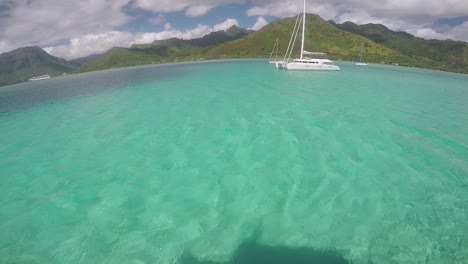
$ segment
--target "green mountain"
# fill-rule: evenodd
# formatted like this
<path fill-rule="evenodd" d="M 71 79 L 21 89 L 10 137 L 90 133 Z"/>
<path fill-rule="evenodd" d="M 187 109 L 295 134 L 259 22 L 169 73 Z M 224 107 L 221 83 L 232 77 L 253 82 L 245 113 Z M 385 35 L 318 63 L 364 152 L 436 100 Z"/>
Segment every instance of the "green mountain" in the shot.
<path fill-rule="evenodd" d="M 340 30 L 328 22 L 315 15 L 308 14 L 306 17 L 306 24 L 305 49 L 311 51 L 324 52 L 328 54 L 330 58 L 337 59 L 351 60 L 356 59 L 359 53 L 361 42 L 365 42 L 369 48 L 375 50 L 379 49 L 379 53 L 389 56 L 396 57 L 401 54 L 381 46 L 363 37 Z M 258 31 L 240 39 L 220 45 L 206 52 L 206 57 L 269 57 L 276 39 L 279 39 L 279 46 L 280 56 L 284 55 L 292 33 L 296 19 L 295 17 L 275 21 Z M 296 56 L 300 49 L 300 40 L 298 39 L 295 43 L 293 56 Z"/>
<path fill-rule="evenodd" d="M 33 46 L 21 48 L 6 53 L 0 54 L 0 86 L 26 81 L 31 77 L 45 74 L 56 75 L 60 75 L 75 70 L 77 66 L 64 60 L 50 55 L 39 47 Z"/>
<path fill-rule="evenodd" d="M 402 40 L 392 45 L 381 40 L 384 36 L 357 34 L 358 32 L 343 29 L 332 22 L 328 22 L 315 15 L 309 14 L 306 18 L 306 24 L 305 49 L 309 51 L 324 52 L 332 59 L 354 61 L 358 60 L 362 42 L 366 48 L 365 58 L 367 62 L 392 64 L 396 63 L 400 65 L 468 73 L 468 67 L 466 43 L 450 41 L 437 41 L 415 38 L 408 33 L 387 31 L 391 36 Z M 281 57 L 285 55 L 283 53 L 287 48 L 296 18 L 278 20 L 266 26 L 259 31 L 237 40 L 216 46 L 202 55 L 206 58 L 231 57 L 269 57 L 276 38 L 279 39 Z M 409 49 L 403 40 L 411 38 L 417 42 Z M 300 50 L 300 40 L 296 40 L 293 56 L 297 56 Z M 430 52 L 424 52 L 424 48 L 420 48 L 416 53 L 410 50 L 417 50 L 418 44 L 422 47 L 431 47 Z M 387 29 L 383 25 L 376 25 L 380 29 Z"/>
<path fill-rule="evenodd" d="M 79 66 L 89 62 L 94 61 L 102 57 L 105 54 L 93 54 L 88 56 L 75 59 L 68 61 L 71 63 Z"/>
<path fill-rule="evenodd" d="M 307 31 L 306 29 L 305 49 L 309 51 L 326 52 L 331 59 L 354 61 L 358 60 L 362 42 L 365 47 L 365 58 L 366 62 L 393 64 L 458 72 L 468 73 L 467 51 L 466 42 L 426 40 L 418 38 L 403 32 L 394 32 L 382 25 L 373 25 L 371 30 L 366 26 L 353 26 L 349 23 L 338 25 L 333 22 L 326 21 L 316 15 L 308 14 L 306 18 Z M 202 38 L 190 40 L 172 39 L 156 41 L 150 44 L 134 45 L 130 49 L 118 48 L 112 49 L 101 58 L 93 62 L 84 64 L 78 71 L 88 71 L 118 67 L 174 61 L 185 61 L 201 59 L 232 58 L 265 58 L 269 57 L 276 39 L 279 39 L 280 52 L 279 56 L 283 57 L 297 17 L 293 17 L 275 21 L 256 32 L 251 32 L 234 27 L 226 32 L 220 31 L 209 34 Z M 298 39 L 295 43 L 293 56 L 297 56 L 299 52 L 300 41 Z M 365 27 L 365 31 L 359 30 Z"/>
<path fill-rule="evenodd" d="M 296 17 L 274 21 L 260 30 L 255 32 L 250 31 L 234 26 L 226 31 L 213 32 L 201 38 L 188 40 L 174 38 L 156 41 L 152 43 L 135 45 L 129 48 L 113 48 L 104 54 L 91 56 L 74 60 L 70 62 L 50 55 L 38 47 L 25 47 L 0 55 L 0 86 L 25 81 L 31 77 L 44 74 L 57 75 L 69 72 L 81 72 L 146 64 L 180 61 L 223 58 L 268 58 L 272 50 L 276 39 L 279 39 L 279 56 L 283 57 L 296 21 Z M 365 58 L 366 62 L 396 64 L 400 65 L 441 70 L 464 73 L 468 73 L 468 43 L 459 41 L 445 40 L 425 40 L 404 32 L 395 32 L 382 25 L 376 24 L 357 25 L 350 22 L 336 24 L 332 21 L 326 21 L 315 15 L 309 14 L 306 18 L 307 29 L 305 38 L 305 49 L 309 51 L 326 52 L 331 59 L 354 61 L 358 60 L 362 42 L 365 47 Z M 297 56 L 300 47 L 300 40 L 295 41 L 293 57 Z"/>
<path fill-rule="evenodd" d="M 255 31 L 253 31 L 244 29 L 234 25 L 225 31 L 223 30 L 212 32 L 200 38 L 185 40 L 174 38 L 166 40 L 157 40 L 150 44 L 135 44 L 130 48 L 138 48 L 142 49 L 154 47 L 168 46 L 173 45 L 183 47 L 184 45 L 188 45 L 198 47 L 208 47 L 217 45 L 237 39 L 241 38 Z"/>
<path fill-rule="evenodd" d="M 241 28 L 233 26 L 225 31 L 223 30 L 210 33 L 201 38 L 186 40 L 175 38 L 155 41 L 149 44 L 137 44 L 133 45 L 129 48 L 114 48 L 105 53 L 100 59 L 85 64 L 77 71 L 82 72 L 128 66 L 157 63 L 173 61 L 178 61 L 195 60 L 201 58 L 200 55 L 211 47 L 244 37 L 252 32 Z"/>
<path fill-rule="evenodd" d="M 333 24 L 338 28 L 342 30 L 366 37 L 374 42 L 395 50 L 410 57 L 414 56 L 428 58 L 431 62 L 425 67 L 435 69 L 439 69 L 457 72 L 468 73 L 468 43 L 460 41 L 446 40 L 427 40 L 419 38 L 405 32 L 395 32 L 380 24 L 372 24 L 358 25 L 351 22 L 346 22 L 342 24 Z"/>

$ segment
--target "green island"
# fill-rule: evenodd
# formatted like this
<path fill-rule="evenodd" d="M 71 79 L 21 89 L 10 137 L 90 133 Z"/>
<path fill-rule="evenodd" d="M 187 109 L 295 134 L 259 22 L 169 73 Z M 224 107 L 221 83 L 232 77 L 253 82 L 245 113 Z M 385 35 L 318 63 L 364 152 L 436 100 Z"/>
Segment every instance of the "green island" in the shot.
<path fill-rule="evenodd" d="M 39 47 L 25 47 L 0 55 L 0 86 L 23 82 L 34 76 L 45 74 L 56 76 L 73 73 L 78 73 L 115 68 L 149 64 L 230 58 L 268 58 L 272 51 L 275 41 L 279 39 L 279 56 L 283 56 L 287 46 L 296 17 L 291 17 L 275 21 L 255 32 L 234 26 L 225 31 L 213 32 L 201 38 L 188 40 L 174 38 L 165 40 L 159 40 L 152 43 L 134 45 L 128 48 L 113 48 L 105 53 L 69 61 L 49 55 Z M 370 63 L 391 64 L 468 74 L 468 43 L 462 41 L 444 40 L 426 40 L 404 32 L 395 32 L 380 24 L 357 25 L 351 22 L 337 24 L 332 21 L 326 21 L 317 15 L 307 14 L 308 31 L 306 31 L 305 50 L 327 53 L 330 59 L 337 60 L 354 61 L 358 60 L 362 44 L 365 50 L 365 61 Z"/>

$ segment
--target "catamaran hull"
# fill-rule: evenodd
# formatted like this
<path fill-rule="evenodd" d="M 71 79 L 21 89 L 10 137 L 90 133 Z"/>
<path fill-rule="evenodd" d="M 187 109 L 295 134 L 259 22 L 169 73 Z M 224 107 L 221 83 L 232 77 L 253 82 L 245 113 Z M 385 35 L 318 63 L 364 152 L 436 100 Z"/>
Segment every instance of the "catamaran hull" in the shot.
<path fill-rule="evenodd" d="M 49 75 L 41 75 L 43 76 L 39 76 L 33 77 L 27 80 L 30 81 L 37 81 L 49 79 L 52 77 Z"/>
<path fill-rule="evenodd" d="M 278 69 L 284 69 L 285 62 L 283 61 L 272 61 L 268 62 L 271 64 L 275 64 L 275 67 Z"/>
<path fill-rule="evenodd" d="M 284 69 L 291 70 L 295 70 L 314 71 L 338 71 L 340 70 L 339 66 L 335 65 L 317 64 L 296 63 L 295 63 L 294 62 L 290 63 L 287 63 L 283 65 L 282 65 Z"/>

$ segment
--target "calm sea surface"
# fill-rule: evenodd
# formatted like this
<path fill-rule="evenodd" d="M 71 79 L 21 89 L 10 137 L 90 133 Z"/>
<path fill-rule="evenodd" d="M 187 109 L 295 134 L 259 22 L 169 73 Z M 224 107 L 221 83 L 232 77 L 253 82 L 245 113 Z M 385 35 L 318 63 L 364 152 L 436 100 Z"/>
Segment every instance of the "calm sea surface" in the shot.
<path fill-rule="evenodd" d="M 358 263 L 468 263 L 468 76 L 409 68 L 374 65 L 360 67 L 340 62 L 341 72 L 302 72 L 278 71 L 264 61 L 218 61 L 206 63 L 173 64 L 110 70 L 0 88 L 0 263 L 188 263 L 247 263 L 247 256 L 293 256 L 296 251 L 315 259 L 321 254 Z"/>

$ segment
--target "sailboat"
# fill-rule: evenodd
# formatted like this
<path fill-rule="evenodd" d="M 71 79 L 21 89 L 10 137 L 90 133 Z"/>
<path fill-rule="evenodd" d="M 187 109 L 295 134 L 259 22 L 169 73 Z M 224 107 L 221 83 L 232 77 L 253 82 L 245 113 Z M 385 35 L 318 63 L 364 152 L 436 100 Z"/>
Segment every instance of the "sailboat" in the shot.
<path fill-rule="evenodd" d="M 277 38 L 270 55 L 269 62 L 271 64 L 277 64 L 275 63 L 279 62 L 278 55 L 279 43 L 279 39 Z M 275 58 L 276 59 L 272 60 L 273 54 L 275 50 L 276 47 L 276 53 Z"/>
<path fill-rule="evenodd" d="M 363 62 L 364 45 L 364 43 L 361 43 L 361 49 L 359 62 L 358 62 L 354 64 L 360 66 L 364 66 L 368 65 L 367 63 Z"/>
<path fill-rule="evenodd" d="M 335 71 L 340 70 L 339 66 L 335 65 L 331 60 L 324 58 L 326 54 L 319 52 L 309 52 L 304 50 L 305 27 L 306 11 L 306 0 L 304 0 L 303 6 L 302 25 L 302 35 L 301 50 L 300 57 L 296 59 L 290 60 L 291 55 L 294 44 L 299 30 L 298 23 L 300 16 L 298 16 L 293 31 L 289 44 L 289 45 L 284 58 L 283 61 L 278 61 L 275 63 L 277 68 L 280 68 L 288 70 L 302 70 L 325 71 Z M 316 58 L 310 58 L 305 55 L 313 56 Z"/>

